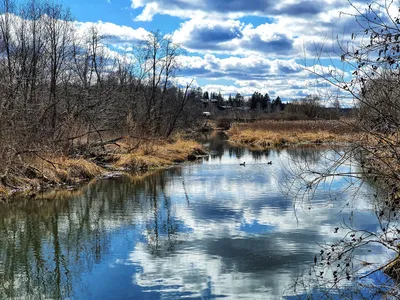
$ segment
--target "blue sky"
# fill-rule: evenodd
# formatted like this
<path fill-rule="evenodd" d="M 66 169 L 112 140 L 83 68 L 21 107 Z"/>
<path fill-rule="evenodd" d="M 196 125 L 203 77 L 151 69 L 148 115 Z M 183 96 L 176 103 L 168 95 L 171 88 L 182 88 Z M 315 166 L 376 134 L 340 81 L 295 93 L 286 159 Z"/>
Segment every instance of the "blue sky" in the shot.
<path fill-rule="evenodd" d="M 65 5 L 69 6 L 81 30 L 96 22 L 104 34 L 112 37 L 108 42 L 110 48 L 129 52 L 133 45 L 145 37 L 148 31 L 160 30 L 164 34 L 168 34 L 187 51 L 180 59 L 181 66 L 180 81 L 189 81 L 194 79 L 194 84 L 210 92 L 220 92 L 224 95 L 240 93 L 246 96 L 256 91 L 263 93 L 268 92 L 272 98 L 280 96 L 284 101 L 301 98 L 308 94 L 333 94 L 332 90 L 324 91 L 311 73 L 304 69 L 305 59 L 308 67 L 317 69 L 319 73 L 326 73 L 341 67 L 339 53 L 331 50 L 333 44 L 337 50 L 334 40 L 337 33 L 345 36 L 358 29 L 354 19 L 339 13 L 344 11 L 348 12 L 350 8 L 347 0 L 281 0 L 129 0 L 61 0 Z M 324 46 L 323 62 L 314 61 L 317 50 Z M 362 7 L 362 2 L 353 2 Z"/>

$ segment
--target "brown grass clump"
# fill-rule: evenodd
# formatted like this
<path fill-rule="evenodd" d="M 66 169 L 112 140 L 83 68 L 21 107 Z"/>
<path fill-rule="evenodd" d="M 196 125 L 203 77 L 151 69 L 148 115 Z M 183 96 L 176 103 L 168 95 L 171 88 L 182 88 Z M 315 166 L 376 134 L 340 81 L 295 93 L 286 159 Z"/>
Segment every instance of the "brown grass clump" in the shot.
<path fill-rule="evenodd" d="M 135 170 L 151 169 L 163 167 L 178 162 L 182 162 L 188 160 L 194 155 L 203 153 L 200 146 L 197 142 L 178 139 L 178 140 L 172 143 L 165 142 L 154 144 L 143 144 L 140 148 L 133 152 L 119 155 L 119 160 L 115 163 L 119 167 L 124 167 Z"/>
<path fill-rule="evenodd" d="M 355 132 L 350 124 L 346 124 L 336 121 L 279 121 L 264 120 L 246 124 L 235 124 L 228 132 L 231 142 L 253 146 L 262 148 L 276 146 L 284 146 L 305 143 L 312 143 L 317 144 L 339 142 L 349 142 L 354 139 Z"/>
<path fill-rule="evenodd" d="M 0 199 L 6 196 L 8 195 L 6 194 L 8 194 L 6 189 L 0 185 Z"/>
<path fill-rule="evenodd" d="M 162 167 L 168 164 L 168 161 L 161 159 L 161 158 L 150 155 L 143 155 L 136 153 L 130 153 L 128 154 L 122 154 L 119 159 L 116 163 L 116 165 L 120 167 L 124 167 L 128 168 L 132 170 L 152 169 L 155 168 Z"/>
<path fill-rule="evenodd" d="M 36 159 L 29 161 L 26 165 L 21 168 L 22 172 L 13 176 L 9 176 L 8 180 L 11 186 L 15 186 L 20 190 L 38 190 L 61 184 L 73 184 L 92 179 L 104 173 L 105 170 L 88 160 L 82 158 L 76 159 L 62 157 L 58 157 L 45 161 L 41 159 Z"/>
<path fill-rule="evenodd" d="M 158 146 L 157 148 L 158 156 L 169 160 L 173 162 L 182 162 L 192 157 L 192 155 L 199 154 L 205 154 L 201 149 L 201 147 L 196 141 L 178 139 L 176 142 Z"/>
<path fill-rule="evenodd" d="M 91 179 L 104 173 L 103 169 L 92 162 L 81 158 L 79 159 L 61 159 L 57 162 L 56 173 L 63 183 L 64 182 L 70 183 L 78 181 Z"/>

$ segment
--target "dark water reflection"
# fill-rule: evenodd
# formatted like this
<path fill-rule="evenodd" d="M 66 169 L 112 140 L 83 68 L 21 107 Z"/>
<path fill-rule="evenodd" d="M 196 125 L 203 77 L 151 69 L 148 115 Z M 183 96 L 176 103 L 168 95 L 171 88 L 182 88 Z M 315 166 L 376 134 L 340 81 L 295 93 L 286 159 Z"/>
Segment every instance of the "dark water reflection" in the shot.
<path fill-rule="evenodd" d="M 0 207 L 0 299 L 16 298 L 25 299 L 161 299 L 212 299 L 221 297 L 247 299 L 279 299 L 284 295 L 291 295 L 285 289 L 313 259 L 320 247 L 316 244 L 332 241 L 340 237 L 333 230 L 349 214 L 339 205 L 333 205 L 322 191 L 317 193 L 310 209 L 294 209 L 295 199 L 281 194 L 280 185 L 286 178 L 283 172 L 295 159 L 315 163 L 323 159 L 320 150 L 310 149 L 252 152 L 239 147 L 229 147 L 217 137 L 209 143 L 213 153 L 201 163 L 177 167 L 140 179 L 125 177 L 94 182 L 78 191 L 58 193 L 43 199 L 20 201 Z M 366 196 L 357 200 L 357 217 L 353 220 L 359 228 L 378 229 L 376 219 L 370 209 L 370 199 Z M 374 252 L 360 253 L 360 259 L 376 262 L 387 258 L 384 249 L 376 248 Z M 246 160 L 245 168 L 238 164 Z M 341 186 L 339 180 L 332 186 Z M 272 166 L 266 163 L 273 160 Z"/>

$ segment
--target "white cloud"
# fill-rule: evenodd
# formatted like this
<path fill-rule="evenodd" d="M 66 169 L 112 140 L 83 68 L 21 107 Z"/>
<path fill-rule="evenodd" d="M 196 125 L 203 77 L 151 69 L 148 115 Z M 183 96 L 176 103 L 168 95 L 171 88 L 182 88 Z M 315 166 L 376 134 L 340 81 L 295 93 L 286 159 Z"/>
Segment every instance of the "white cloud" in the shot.
<path fill-rule="evenodd" d="M 156 13 L 180 17 L 186 20 L 195 15 L 203 18 L 207 16 L 214 18 L 214 17 L 226 19 L 233 18 L 240 18 L 244 16 L 275 16 L 280 15 L 293 16 L 297 15 L 308 16 L 312 16 L 317 15 L 323 11 L 334 8 L 341 2 L 345 3 L 347 1 L 337 1 L 327 0 L 315 1 L 305 0 L 299 1 L 285 0 L 277 2 L 273 0 L 253 1 L 240 1 L 212 0 L 197 1 L 187 0 L 131 0 L 131 7 L 135 9 L 143 8 L 142 13 L 136 18 L 142 20 L 151 20 Z M 153 9 L 157 5 L 157 12 Z"/>
<path fill-rule="evenodd" d="M 152 20 L 154 15 L 157 14 L 158 8 L 158 7 L 157 3 L 151 3 L 147 5 L 146 5 L 143 11 L 140 15 L 135 18 L 135 21 L 150 21 Z"/>
<path fill-rule="evenodd" d="M 107 42 L 116 47 L 119 44 L 130 44 L 134 43 L 138 41 L 143 40 L 149 35 L 148 31 L 141 27 L 135 29 L 131 27 L 127 26 L 114 24 L 114 23 L 98 21 L 99 22 L 74 22 L 79 36 L 85 36 L 89 31 L 93 27 L 97 28 L 101 36 L 104 36 Z"/>
<path fill-rule="evenodd" d="M 172 37 L 174 41 L 180 44 L 187 49 L 194 52 L 213 53 L 219 53 L 231 55 L 237 55 L 255 53 L 267 55 L 272 55 L 275 57 L 287 57 L 289 53 L 294 57 L 294 52 L 293 45 L 295 41 L 291 34 L 274 24 L 265 24 L 254 28 L 251 24 L 247 25 L 236 20 L 206 19 L 202 19 L 196 18 L 182 23 L 180 28 L 173 33 Z"/>
<path fill-rule="evenodd" d="M 186 293 L 193 297 L 200 297 L 211 290 L 207 290 L 211 281 L 213 295 L 224 295 L 234 299 L 265 299 L 266 295 L 273 296 L 281 296 L 283 291 L 290 285 L 304 266 L 304 253 L 309 252 L 309 261 L 321 249 L 316 242 L 319 236 L 324 242 L 332 243 L 345 234 L 345 229 L 340 228 L 340 234 L 335 233 L 333 228 L 343 221 L 340 208 L 328 205 L 324 202 L 314 202 L 312 210 L 298 208 L 295 218 L 293 214 L 293 200 L 282 196 L 278 191 L 282 183 L 282 169 L 291 159 L 288 150 L 283 150 L 279 156 L 275 151 L 250 166 L 263 176 L 263 184 L 256 183 L 251 177 L 251 173 L 239 170 L 233 174 L 223 167 L 230 165 L 238 165 L 238 157 L 226 155 L 221 158 L 205 162 L 202 167 L 185 168 L 180 176 L 172 179 L 165 189 L 164 194 L 173 197 L 173 215 L 188 228 L 192 229 L 189 234 L 182 232 L 175 233 L 172 239 L 177 246 L 176 250 L 162 251 L 169 245 L 170 237 L 159 235 L 157 241 L 158 250 L 165 255 L 155 255 L 150 253 L 145 242 L 138 243 L 131 252 L 128 260 L 123 263 L 140 267 L 140 272 L 136 272 L 132 278 L 133 283 L 143 287 L 150 287 L 156 289 L 167 297 L 170 292 Z M 360 197 L 354 207 L 356 222 L 360 227 L 370 224 L 365 208 L 372 205 L 360 192 Z M 368 254 L 356 253 L 356 259 L 378 264 L 385 262 L 388 251 L 383 247 L 378 247 Z M 242 225 L 255 223 L 273 228 L 268 234 L 260 233 L 251 236 L 243 232 Z M 290 268 L 286 268 L 284 272 L 275 272 L 281 268 L 284 257 L 290 257 Z M 144 234 L 149 243 L 155 242 L 154 230 L 147 230 Z M 232 212 L 228 217 L 207 213 L 217 211 Z M 185 199 L 185 193 L 193 200 L 189 210 Z M 202 180 L 200 175 L 213 173 L 207 181 Z M 275 164 L 267 169 L 266 164 L 271 158 Z M 270 200 L 279 198 L 278 209 Z M 318 163 L 310 161 L 310 168 L 318 167 Z M 248 161 L 253 160 L 245 154 L 241 159 Z M 182 179 L 186 180 L 186 189 L 181 185 Z M 258 271 L 261 276 L 254 275 L 254 268 Z M 351 191 L 347 194 L 343 194 L 343 198 L 352 195 Z M 254 258 L 259 260 L 253 266 Z M 332 157 L 328 156 L 324 158 L 329 161 Z"/>
<path fill-rule="evenodd" d="M 220 58 L 211 54 L 207 54 L 203 56 L 182 56 L 178 57 L 182 70 L 182 74 L 192 78 L 203 78 L 216 83 L 209 83 L 201 88 L 210 92 L 221 92 L 226 98 L 230 94 L 234 95 L 238 92 L 247 97 L 257 91 L 264 93 L 268 92 L 273 97 L 280 96 L 285 101 L 293 99 L 298 99 L 310 94 L 316 94 L 317 90 L 328 90 L 333 87 L 324 86 L 314 77 L 313 73 L 308 71 L 305 67 L 292 59 L 269 59 L 261 56 L 253 55 L 242 57 L 233 56 L 225 58 Z M 332 66 L 312 65 L 312 70 L 320 73 L 329 75 L 331 71 L 342 75 L 341 71 Z M 232 84 L 225 85 L 218 82 L 222 79 L 229 80 Z"/>
<path fill-rule="evenodd" d="M 200 78 L 216 82 L 204 88 L 216 88 L 227 92 L 235 89 L 247 95 L 255 90 L 276 92 L 285 97 L 295 99 L 314 92 L 318 83 L 311 84 L 311 73 L 305 71 L 299 61 L 313 58 L 322 51 L 322 58 L 327 57 L 338 59 L 340 50 L 334 40 L 335 32 L 342 33 L 343 28 L 354 28 L 355 20 L 345 16 L 340 17 L 340 11 L 350 10 L 347 0 L 296 1 L 288 0 L 278 2 L 270 0 L 256 1 L 242 1 L 208 0 L 202 1 L 180 0 L 131 0 L 131 7 L 139 11 L 135 21 L 151 21 L 156 14 L 175 16 L 184 20 L 174 32 L 168 33 L 173 40 L 195 56 L 180 57 L 184 75 L 199 80 Z M 149 33 L 144 29 L 99 22 L 103 31 L 114 50 L 131 52 L 133 43 L 146 37 Z M 269 17 L 264 24 L 253 25 L 238 19 L 244 16 L 254 16 Z M 218 83 L 219 77 L 232 81 L 226 85 Z M 317 67 L 319 71 L 327 72 L 322 74 L 329 74 L 328 67 Z M 339 73 L 338 69 L 334 67 L 334 72 Z M 313 62 L 311 67 L 318 63 Z M 289 81 L 294 86 L 289 86 Z"/>
<path fill-rule="evenodd" d="M 322 55 L 340 57 L 340 51 L 336 39 L 336 34 L 340 34 L 345 38 L 344 43 L 349 39 L 349 34 L 343 35 L 344 29 L 349 30 L 349 26 L 354 28 L 356 24 L 354 19 L 344 16 L 340 17 L 337 9 L 324 11 L 310 19 L 305 17 L 295 16 L 290 18 L 283 16 L 276 16 L 268 22 L 256 26 L 244 23 L 234 19 L 205 17 L 196 17 L 182 23 L 179 28 L 172 35 L 173 39 L 189 51 L 203 53 L 216 53 L 228 55 L 255 54 L 276 57 L 295 58 L 315 56 L 323 45 Z"/>

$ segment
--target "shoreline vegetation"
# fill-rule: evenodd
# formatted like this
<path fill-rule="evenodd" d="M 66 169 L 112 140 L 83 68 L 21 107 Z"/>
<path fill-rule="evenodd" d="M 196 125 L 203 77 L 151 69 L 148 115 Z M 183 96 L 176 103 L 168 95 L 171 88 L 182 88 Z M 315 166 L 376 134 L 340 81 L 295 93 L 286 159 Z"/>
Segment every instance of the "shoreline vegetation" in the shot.
<path fill-rule="evenodd" d="M 350 143 L 360 138 L 360 134 L 356 129 L 351 120 L 342 121 L 336 120 L 303 120 L 299 121 L 273 120 L 261 120 L 251 123 L 235 123 L 227 132 L 230 142 L 236 144 L 254 148 L 289 147 L 304 145 L 341 144 L 346 143 Z"/>
<path fill-rule="evenodd" d="M 84 143 L 74 148 L 75 153 L 57 155 L 53 153 L 37 152 L 33 150 L 21 153 L 8 171 L 0 177 L 0 200 L 5 200 L 15 195 L 22 195 L 33 199 L 39 191 L 46 191 L 73 187 L 97 178 L 103 178 L 112 177 L 119 173 L 125 173 L 131 176 L 138 176 L 149 171 L 157 170 L 188 161 L 193 161 L 207 154 L 199 143 L 187 137 L 177 134 L 175 138 L 165 139 L 142 139 L 127 137 L 116 138 L 104 143 L 97 143 L 96 147 L 91 146 L 87 148 Z M 364 138 L 352 119 L 338 120 L 280 120 L 260 119 L 249 123 L 233 122 L 229 129 L 217 126 L 216 121 L 207 120 L 208 131 L 226 131 L 230 143 L 253 149 L 261 149 L 306 146 L 316 146 L 348 144 L 364 140 L 367 144 L 374 142 Z"/>
<path fill-rule="evenodd" d="M 139 174 L 168 167 L 178 163 L 182 163 L 186 161 L 193 161 L 206 154 L 199 143 L 178 137 L 174 140 L 161 140 L 147 141 L 139 144 L 132 139 L 126 138 L 112 144 L 106 145 L 97 151 L 92 150 L 84 155 L 71 156 L 52 154 L 38 154 L 34 150 L 20 155 L 17 163 L 10 167 L 7 173 L 0 178 L 0 200 L 4 201 L 16 195 L 22 195 L 33 199 L 38 192 L 55 189 L 74 187 L 80 184 L 88 182 L 96 178 L 104 178 L 111 177 L 118 173 Z"/>
<path fill-rule="evenodd" d="M 196 160 L 207 153 L 196 141 L 181 137 L 178 133 L 174 139 L 153 139 L 143 140 L 126 137 L 113 140 L 109 143 L 98 143 L 97 147 L 86 149 L 84 144 L 80 147 L 75 147 L 76 152 L 69 155 L 29 151 L 19 154 L 15 164 L 0 179 L 0 200 L 5 200 L 15 195 L 22 195 L 32 199 L 40 191 L 73 187 L 96 178 L 106 178 L 122 172 L 131 175 L 138 175 L 150 171 L 168 167 L 177 163 Z M 229 130 L 224 131 L 228 134 L 230 143 L 251 148 L 262 149 L 276 147 L 292 147 L 310 145 L 320 146 L 328 144 L 350 143 L 361 137 L 350 121 L 343 122 L 336 120 L 264 120 L 260 119 L 250 123 L 233 123 Z M 225 129 L 217 127 L 213 121 L 208 122 L 211 131 Z"/>

